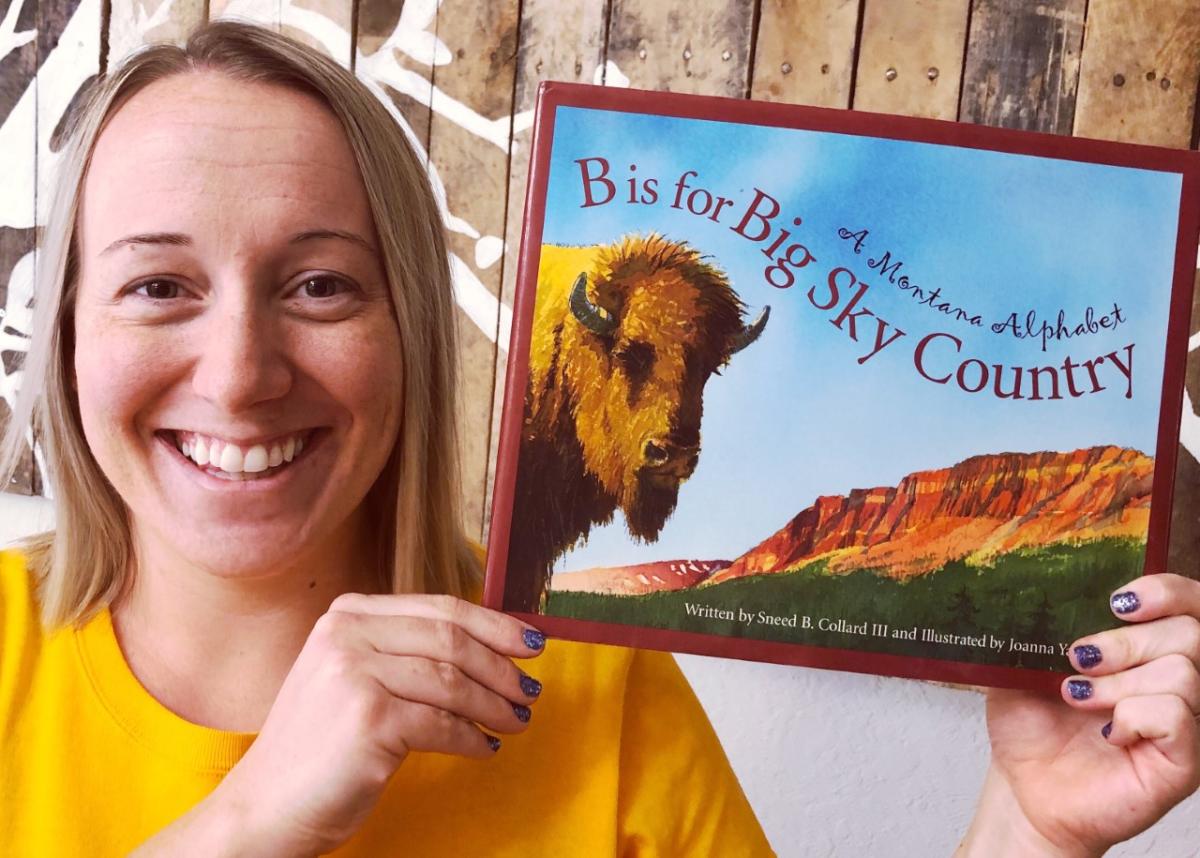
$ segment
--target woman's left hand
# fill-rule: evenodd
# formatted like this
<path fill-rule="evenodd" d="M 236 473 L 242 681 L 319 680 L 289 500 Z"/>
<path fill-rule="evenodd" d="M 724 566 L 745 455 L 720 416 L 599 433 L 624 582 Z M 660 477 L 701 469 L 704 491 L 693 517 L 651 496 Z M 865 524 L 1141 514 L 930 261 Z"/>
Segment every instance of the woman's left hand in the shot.
<path fill-rule="evenodd" d="M 1200 583 L 1171 573 L 1139 578 L 1112 596 L 1113 613 L 1131 624 L 1089 636 L 1072 644 L 1070 660 L 1078 674 L 1062 682 L 1061 699 L 1029 692 L 991 690 L 986 713 L 992 749 L 992 765 L 976 817 L 958 855 L 1027 855 L 1094 856 L 1146 829 L 1200 786 L 1200 747 L 1196 719 L 1200 709 Z M 1012 853 L 1001 850 L 1001 843 L 1011 844 Z"/>

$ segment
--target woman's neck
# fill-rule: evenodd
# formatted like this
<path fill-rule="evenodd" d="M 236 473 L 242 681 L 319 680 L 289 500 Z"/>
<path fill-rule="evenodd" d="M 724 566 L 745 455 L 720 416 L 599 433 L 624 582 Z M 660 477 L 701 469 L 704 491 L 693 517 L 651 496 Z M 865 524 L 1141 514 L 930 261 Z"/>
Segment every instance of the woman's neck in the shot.
<path fill-rule="evenodd" d="M 374 564 L 358 516 L 354 516 L 322 546 L 257 574 L 228 577 L 189 562 L 149 534 L 133 534 L 138 566 L 132 586 L 112 608 L 114 626 L 125 658 L 137 679 L 160 703 L 187 720 L 213 728 L 243 732 L 257 732 L 314 624 L 337 595 L 346 592 L 372 592 L 378 589 Z"/>

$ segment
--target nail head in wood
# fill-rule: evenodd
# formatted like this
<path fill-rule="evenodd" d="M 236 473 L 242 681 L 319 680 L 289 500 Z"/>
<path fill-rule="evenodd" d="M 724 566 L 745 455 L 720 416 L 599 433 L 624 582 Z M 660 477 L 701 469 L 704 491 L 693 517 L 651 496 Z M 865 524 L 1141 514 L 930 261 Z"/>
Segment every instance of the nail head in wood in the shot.
<path fill-rule="evenodd" d="M 1164 77 L 1160 82 L 1160 86 L 1164 91 L 1169 89 L 1171 85 L 1169 78 Z"/>
<path fill-rule="evenodd" d="M 1145 73 L 1145 77 L 1147 81 L 1154 81 L 1156 77 L 1156 72 L 1152 70 Z"/>
<path fill-rule="evenodd" d="M 792 69 L 792 65 L 788 62 L 785 62 L 780 66 L 782 74 L 786 75 L 791 73 Z"/>
<path fill-rule="evenodd" d="M 647 56 L 647 52 L 644 48 L 639 50 L 638 55 L 640 59 L 645 60 Z"/>
<path fill-rule="evenodd" d="M 885 79 L 888 81 L 892 81 L 896 79 L 898 73 L 895 68 L 889 67 L 885 72 Z"/>
<path fill-rule="evenodd" d="M 1112 81 L 1114 86 L 1119 87 L 1123 86 L 1125 82 L 1125 78 L 1123 74 L 1118 73 L 1113 76 Z"/>
<path fill-rule="evenodd" d="M 684 49 L 682 56 L 685 61 L 690 60 L 692 56 L 692 52 L 690 47 Z"/>
<path fill-rule="evenodd" d="M 725 50 L 722 54 L 722 60 L 727 61 L 731 59 L 732 55 L 731 51 Z"/>
<path fill-rule="evenodd" d="M 930 67 L 927 71 L 927 76 L 930 81 L 933 81 L 937 79 L 940 73 L 938 68 L 934 67 Z"/>

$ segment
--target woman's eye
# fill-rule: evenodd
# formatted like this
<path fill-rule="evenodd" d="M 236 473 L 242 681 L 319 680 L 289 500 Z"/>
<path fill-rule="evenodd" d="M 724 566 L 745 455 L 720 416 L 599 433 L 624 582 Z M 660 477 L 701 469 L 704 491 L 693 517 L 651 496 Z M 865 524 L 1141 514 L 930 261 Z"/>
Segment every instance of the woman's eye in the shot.
<path fill-rule="evenodd" d="M 333 297 L 338 294 L 339 289 L 344 288 L 344 284 L 332 277 L 313 277 L 305 280 L 301 287 L 305 297 L 320 299 Z"/>
<path fill-rule="evenodd" d="M 180 293 L 179 285 L 171 281 L 161 280 L 150 280 L 137 285 L 132 291 L 140 293 L 153 300 L 169 300 L 178 297 Z"/>

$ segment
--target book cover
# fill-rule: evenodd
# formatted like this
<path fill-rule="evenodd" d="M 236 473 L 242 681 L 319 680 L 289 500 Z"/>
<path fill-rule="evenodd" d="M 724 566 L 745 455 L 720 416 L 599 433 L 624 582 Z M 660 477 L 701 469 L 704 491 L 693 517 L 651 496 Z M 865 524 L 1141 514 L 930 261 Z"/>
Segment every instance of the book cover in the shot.
<path fill-rule="evenodd" d="M 1059 681 L 1071 640 L 1117 624 L 1106 604 L 1110 591 L 1145 572 L 1164 571 L 1200 205 L 1195 153 L 853 112 L 553 83 L 540 90 L 491 521 L 485 603 L 517 614 L 553 635 L 583 640 L 896 675 L 1017 687 L 1051 687 Z"/>

